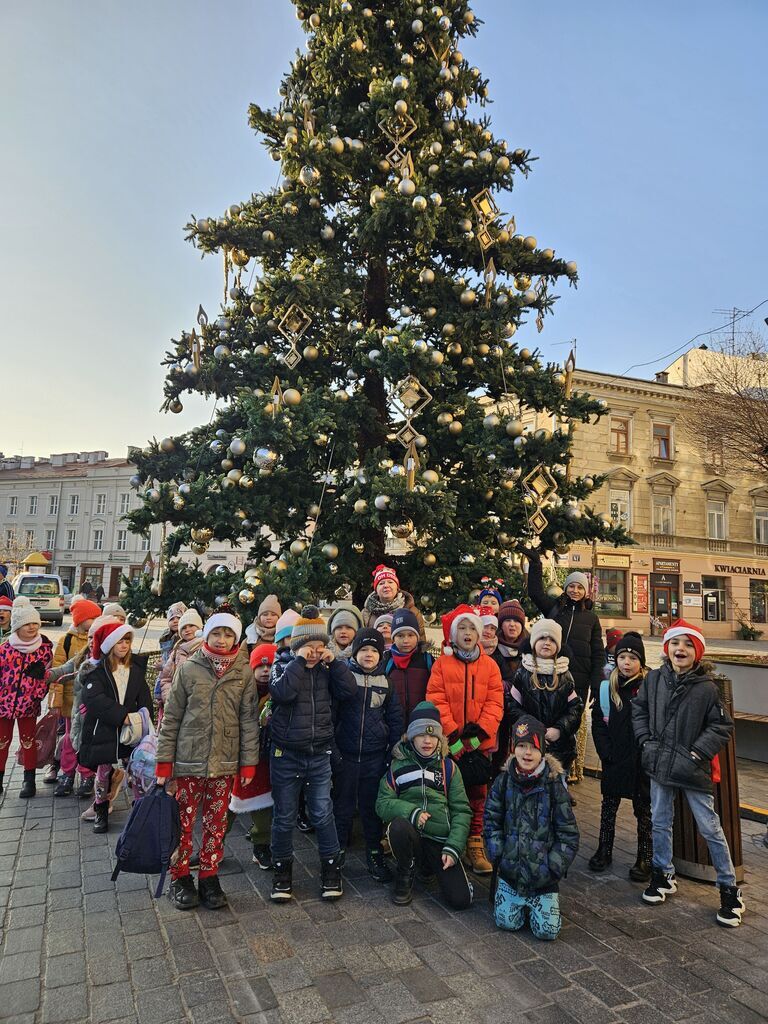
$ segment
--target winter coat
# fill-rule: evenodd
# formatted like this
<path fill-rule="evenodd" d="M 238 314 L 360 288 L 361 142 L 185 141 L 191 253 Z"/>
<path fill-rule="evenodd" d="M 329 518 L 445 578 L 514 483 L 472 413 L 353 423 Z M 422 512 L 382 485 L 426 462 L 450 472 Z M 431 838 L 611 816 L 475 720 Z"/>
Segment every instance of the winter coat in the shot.
<path fill-rule="evenodd" d="M 300 753 L 315 754 L 333 748 L 334 729 L 332 701 L 345 701 L 357 696 L 357 684 L 346 662 L 336 658 L 328 665 L 321 663 L 310 669 L 302 656 L 296 655 L 289 660 L 275 659 L 269 685 L 273 703 L 271 725 L 271 741 L 273 750 L 282 748 Z"/>
<path fill-rule="evenodd" d="M 53 669 L 61 668 L 88 647 L 88 637 L 87 632 L 70 631 L 60 638 L 54 651 L 52 665 Z M 71 718 L 72 714 L 75 674 L 67 674 L 58 678 L 55 683 L 51 684 L 48 704 L 49 708 L 57 708 L 63 717 Z"/>
<path fill-rule="evenodd" d="M 83 703 L 83 688 L 86 677 L 92 670 L 95 664 L 87 659 L 75 671 L 73 678 L 73 698 L 70 731 L 70 741 L 75 752 L 79 751 L 82 739 L 82 732 L 85 715 L 79 711 Z"/>
<path fill-rule="evenodd" d="M 540 559 L 531 559 L 529 565 L 527 593 L 543 615 L 559 623 L 563 631 L 563 646 L 567 645 L 570 653 L 570 668 L 578 694 L 584 704 L 590 685 L 596 692 L 603 675 L 605 658 L 600 619 L 593 610 L 593 602 L 587 598 L 575 603 L 564 593 L 554 600 L 543 589 L 542 566 Z"/>
<path fill-rule="evenodd" d="M 555 690 L 540 689 L 533 684 L 533 655 L 525 654 L 510 691 L 506 712 L 511 729 L 522 713 L 533 716 L 548 728 L 553 727 L 559 729 L 561 734 L 557 741 L 547 743 L 549 751 L 569 768 L 576 754 L 576 734 L 580 724 L 584 706 L 575 688 L 573 678 L 568 668 L 568 658 L 560 657 L 557 662 L 558 686 Z M 539 672 L 537 677 L 545 685 L 551 683 L 553 676 Z"/>
<path fill-rule="evenodd" d="M 728 742 L 734 730 L 734 723 L 722 705 L 718 689 L 710 674 L 711 665 L 701 663 L 685 674 L 677 675 L 669 663 L 665 662 L 660 669 L 652 670 L 645 679 L 631 708 L 634 733 L 641 750 L 641 763 L 648 775 L 659 784 L 712 793 L 711 761 Z M 698 753 L 700 761 L 691 756 L 691 752 Z"/>
<path fill-rule="evenodd" d="M 203 643 L 202 637 L 196 637 L 191 640 L 185 641 L 180 640 L 176 643 L 163 666 L 160 673 L 160 698 L 162 702 L 167 701 L 176 671 L 193 654 L 200 649 Z"/>
<path fill-rule="evenodd" d="M 151 709 L 153 704 L 146 680 L 147 656 L 132 655 L 129 676 L 124 698 L 120 701 L 117 685 L 105 658 L 94 664 L 91 660 L 82 665 L 81 696 L 87 712 L 82 723 L 78 754 L 78 763 L 92 770 L 103 764 L 113 764 L 121 758 L 130 756 L 132 748 L 119 743 L 119 736 L 126 716 L 143 708 Z"/>
<path fill-rule="evenodd" d="M 504 644 L 505 649 L 514 653 L 504 654 L 498 644 L 491 656 L 498 666 L 501 674 L 504 694 L 504 705 L 505 711 L 500 724 L 497 736 L 497 749 L 493 756 L 494 767 L 497 771 L 501 769 L 509 756 L 511 739 L 510 720 L 506 710 L 509 706 L 509 697 L 516 673 L 522 662 L 522 646 L 528 644 L 528 632 L 524 630 L 514 645 L 509 645 L 500 640 L 500 644 Z"/>
<path fill-rule="evenodd" d="M 471 811 L 460 772 L 456 764 L 444 755 L 447 751 L 444 743 L 431 758 L 423 758 L 417 754 L 411 743 L 404 739 L 393 747 L 391 766 L 380 782 L 375 808 L 377 816 L 387 825 L 396 818 L 405 818 L 427 838 L 442 844 L 443 851 L 450 854 L 458 863 L 466 845 L 471 821 Z M 426 811 L 431 815 L 420 829 L 416 822 L 422 811 Z"/>
<path fill-rule="evenodd" d="M 413 596 L 408 592 L 401 590 L 397 593 L 402 596 L 405 602 L 399 603 L 396 598 L 394 604 L 386 605 L 382 603 L 375 591 L 368 595 L 361 611 L 364 626 L 372 626 L 379 615 L 389 612 L 393 613 L 400 608 L 404 608 L 412 612 L 418 620 L 420 640 L 425 643 L 426 639 L 425 626 L 422 614 L 416 606 Z"/>
<path fill-rule="evenodd" d="M 639 676 L 628 681 L 619 676 L 618 693 L 623 705 L 619 708 L 609 699 L 609 721 L 605 721 L 599 692 L 595 694 L 592 712 L 592 734 L 595 747 L 601 762 L 601 792 L 605 795 L 632 799 L 635 795 L 649 796 L 649 780 L 640 763 L 640 751 L 633 732 L 631 704 L 636 696 L 642 681 Z M 609 682 L 605 681 L 601 686 L 609 687 Z"/>
<path fill-rule="evenodd" d="M 0 645 L 0 719 L 15 719 L 39 716 L 41 702 L 48 692 L 48 681 L 45 675 L 39 679 L 27 674 L 33 665 L 41 664 L 46 673 L 51 663 L 53 650 L 51 641 L 42 635 L 42 642 L 36 651 L 29 653 L 23 653 L 12 647 L 9 641 Z"/>
<path fill-rule="evenodd" d="M 234 661 L 221 677 L 217 678 L 210 659 L 200 650 L 190 656 L 177 670 L 165 707 L 158 740 L 157 757 L 158 766 L 173 764 L 172 774 L 176 777 L 218 778 L 237 774 L 241 767 L 253 767 L 259 762 L 259 722 L 253 713 L 255 695 L 255 681 L 249 666 L 247 648 L 242 644 Z"/>
<path fill-rule="evenodd" d="M 343 758 L 359 762 L 370 757 L 379 756 L 383 760 L 400 738 L 404 730 L 403 712 L 398 697 L 393 687 L 378 666 L 372 672 L 366 672 L 353 661 L 348 665 L 356 682 L 356 694 L 350 699 L 342 702 L 337 706 L 335 735 L 336 745 Z"/>
<path fill-rule="evenodd" d="M 517 774 L 513 760 L 492 784 L 484 809 L 483 831 L 487 855 L 496 868 L 499 876 L 521 895 L 556 892 L 576 854 L 579 844 L 579 832 L 563 777 L 563 767 L 553 755 L 547 753 L 541 774 L 525 781 Z"/>
<path fill-rule="evenodd" d="M 480 751 L 491 751 L 496 747 L 497 734 L 503 713 L 503 688 L 499 669 L 495 662 L 481 651 L 479 657 L 473 662 L 465 662 L 455 655 L 442 655 L 435 661 L 427 688 L 426 699 L 434 703 L 440 712 L 443 731 L 452 744 L 455 739 L 472 736 L 473 732 L 464 733 L 469 724 L 479 727 Z"/>
<path fill-rule="evenodd" d="M 426 692 L 429 679 L 434 662 L 434 657 L 418 648 L 411 655 L 407 667 L 403 668 L 398 667 L 394 660 L 392 652 L 385 656 L 385 672 L 397 695 L 402 709 L 405 721 L 407 722 L 414 707 L 426 699 Z"/>

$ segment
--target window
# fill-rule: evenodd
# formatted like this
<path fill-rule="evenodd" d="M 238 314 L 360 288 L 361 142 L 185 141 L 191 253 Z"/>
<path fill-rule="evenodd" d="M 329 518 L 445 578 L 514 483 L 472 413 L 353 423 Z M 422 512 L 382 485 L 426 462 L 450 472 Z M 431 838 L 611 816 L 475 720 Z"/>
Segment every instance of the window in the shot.
<path fill-rule="evenodd" d="M 129 512 L 130 500 L 130 493 L 121 493 L 119 497 L 119 515 L 125 515 Z"/>
<path fill-rule="evenodd" d="M 652 509 L 653 513 L 653 532 L 657 534 L 668 535 L 672 535 L 673 531 L 673 514 L 672 495 L 654 494 L 652 498 L 653 505 Z"/>
<path fill-rule="evenodd" d="M 758 544 L 768 544 L 768 507 L 755 507 L 755 539 Z"/>
<path fill-rule="evenodd" d="M 616 617 L 626 617 L 626 595 L 627 591 L 626 580 L 627 574 L 625 570 L 607 569 L 596 569 L 597 592 L 595 598 L 595 608 L 600 615 Z"/>
<path fill-rule="evenodd" d="M 79 494 L 73 494 L 70 496 L 69 509 L 69 515 L 77 515 L 79 512 Z"/>
<path fill-rule="evenodd" d="M 92 549 L 98 551 L 103 550 L 103 537 L 104 533 L 103 529 L 94 529 L 93 534 Z"/>
<path fill-rule="evenodd" d="M 9 499 L 8 516 L 16 516 L 18 511 L 18 496 L 10 496 Z"/>
<path fill-rule="evenodd" d="M 57 515 L 59 508 L 59 499 L 58 495 L 49 495 L 49 515 Z"/>
<path fill-rule="evenodd" d="M 29 504 L 28 513 L 30 516 L 37 515 L 38 509 L 38 495 L 33 495 L 29 497 Z"/>
<path fill-rule="evenodd" d="M 9 547 L 15 545 L 16 541 L 16 530 L 11 528 L 6 530 L 6 543 Z"/>
<path fill-rule="evenodd" d="M 76 544 L 76 530 L 67 530 L 66 550 L 71 551 L 75 550 Z"/>
<path fill-rule="evenodd" d="M 45 550 L 52 551 L 55 546 L 55 530 L 49 528 L 46 532 Z"/>
<path fill-rule="evenodd" d="M 713 500 L 711 499 L 707 501 L 707 535 L 709 539 L 716 540 L 726 540 L 726 504 L 724 500 Z"/>
<path fill-rule="evenodd" d="M 116 551 L 127 551 L 127 530 L 121 529 L 117 531 Z"/>
<path fill-rule="evenodd" d="M 750 579 L 749 583 L 750 591 L 750 617 L 753 623 L 768 623 L 768 581 L 757 579 Z"/>
<path fill-rule="evenodd" d="M 148 552 L 150 549 L 150 539 L 149 535 L 145 535 L 147 536 L 142 536 L 141 541 L 141 552 Z"/>
<path fill-rule="evenodd" d="M 726 579 L 722 577 L 702 576 L 703 602 L 703 615 L 704 621 L 725 621 L 727 617 L 726 610 Z"/>
<path fill-rule="evenodd" d="M 723 449 L 722 440 L 718 438 L 706 437 L 706 461 L 707 465 L 717 468 L 723 468 Z"/>
<path fill-rule="evenodd" d="M 29 529 L 25 531 L 25 547 L 30 550 L 34 548 L 36 539 L 35 533 L 34 529 L 30 530 Z"/>
<path fill-rule="evenodd" d="M 104 515 L 106 512 L 106 494 L 101 493 L 96 495 L 96 501 L 95 514 L 100 515 Z"/>
<path fill-rule="evenodd" d="M 625 489 L 611 489 L 609 493 L 609 508 L 611 520 L 614 525 L 619 525 L 628 529 L 631 525 L 630 491 Z"/>
<path fill-rule="evenodd" d="M 671 460 L 672 456 L 671 439 L 671 426 L 666 424 L 653 423 L 653 457 L 658 459 Z"/>
<path fill-rule="evenodd" d="M 83 566 L 81 573 L 81 587 L 86 581 L 90 582 L 93 588 L 97 588 L 102 585 L 103 575 L 103 566 L 99 565 L 97 566 Z"/>
<path fill-rule="evenodd" d="M 629 438 L 630 420 L 623 418 L 612 418 L 610 422 L 610 451 L 616 454 L 626 455 L 629 451 Z"/>

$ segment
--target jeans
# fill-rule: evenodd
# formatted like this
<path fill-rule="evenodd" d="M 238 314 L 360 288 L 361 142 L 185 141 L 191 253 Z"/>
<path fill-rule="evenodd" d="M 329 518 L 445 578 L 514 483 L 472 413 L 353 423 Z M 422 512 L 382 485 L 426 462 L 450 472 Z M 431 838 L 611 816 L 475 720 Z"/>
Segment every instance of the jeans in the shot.
<path fill-rule="evenodd" d="M 735 873 L 729 849 L 720 820 L 714 809 L 714 798 L 712 794 L 684 788 L 684 793 L 696 822 L 699 833 L 706 842 L 715 871 L 718 885 L 735 886 Z M 653 851 L 653 866 L 667 874 L 674 874 L 674 868 L 672 863 L 674 807 L 675 788 L 662 785 L 651 779 L 651 800 Z"/>
<path fill-rule="evenodd" d="M 522 896 L 505 881 L 499 877 L 494 900 L 494 919 L 498 928 L 514 931 L 522 929 L 525 923 L 527 909 L 531 931 L 536 938 L 546 941 L 553 941 L 561 930 L 561 918 L 559 906 L 559 896 L 558 892 L 533 894 L 528 896 Z"/>
<path fill-rule="evenodd" d="M 334 814 L 339 842 L 344 847 L 349 846 L 351 827 L 355 812 L 359 810 L 367 850 L 380 851 L 383 828 L 375 810 L 379 784 L 386 768 L 384 754 L 378 754 L 359 761 L 342 759 L 334 772 L 333 795 Z"/>
<path fill-rule="evenodd" d="M 435 877 L 442 895 L 448 905 L 455 910 L 465 910 L 472 904 L 473 889 L 460 860 L 445 870 L 442 863 L 443 848 L 440 842 L 425 836 L 416 829 L 406 818 L 398 817 L 390 822 L 387 831 L 387 836 L 399 870 L 405 870 L 415 862 L 422 870 L 432 873 Z"/>
<path fill-rule="evenodd" d="M 301 753 L 273 747 L 270 757 L 270 774 L 274 804 L 272 826 L 272 858 L 277 861 L 293 858 L 293 833 L 298 813 L 300 792 L 304 790 L 307 815 L 316 832 L 318 848 L 321 859 L 333 859 L 340 851 L 331 798 L 331 774 L 330 750 L 319 754 Z"/>

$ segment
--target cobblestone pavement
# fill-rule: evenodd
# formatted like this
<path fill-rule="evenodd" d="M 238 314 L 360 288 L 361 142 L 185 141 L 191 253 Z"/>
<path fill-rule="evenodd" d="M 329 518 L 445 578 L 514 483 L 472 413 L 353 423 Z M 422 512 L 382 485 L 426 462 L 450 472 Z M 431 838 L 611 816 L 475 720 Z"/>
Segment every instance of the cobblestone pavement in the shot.
<path fill-rule="evenodd" d="M 21 771 L 15 768 L 0 808 L 0 890 L 3 926 L 0 965 L 0 1019 L 18 1024 L 89 1022 L 298 1024 L 400 1024 L 612 1024 L 664 1024 L 670 1020 L 692 1024 L 757 1024 L 768 1018 L 768 852 L 759 843 L 765 827 L 744 821 L 748 911 L 741 928 L 732 931 L 715 926 L 716 892 L 710 887 L 682 881 L 678 895 L 661 907 L 645 907 L 625 873 L 633 858 L 631 813 L 622 812 L 612 872 L 596 878 L 585 867 L 596 841 L 599 783 L 588 779 L 576 789 L 583 848 L 563 888 L 564 927 L 558 942 L 540 944 L 527 932 L 503 934 L 491 923 L 485 887 L 477 885 L 475 905 L 465 913 L 450 914 L 422 887 L 410 907 L 395 908 L 387 890 L 370 880 L 357 857 L 349 855 L 345 898 L 333 906 L 319 901 L 316 856 L 310 840 L 299 835 L 296 871 L 297 900 L 277 907 L 268 902 L 269 876 L 250 863 L 250 849 L 238 827 L 228 841 L 228 860 L 222 880 L 231 908 L 221 912 L 176 912 L 165 899 L 154 900 L 147 880 L 132 875 L 110 882 L 114 846 L 127 810 L 116 811 L 108 837 L 96 836 L 78 818 L 83 806 L 73 799 L 52 799 L 51 788 L 41 785 L 35 801 L 18 800 Z"/>

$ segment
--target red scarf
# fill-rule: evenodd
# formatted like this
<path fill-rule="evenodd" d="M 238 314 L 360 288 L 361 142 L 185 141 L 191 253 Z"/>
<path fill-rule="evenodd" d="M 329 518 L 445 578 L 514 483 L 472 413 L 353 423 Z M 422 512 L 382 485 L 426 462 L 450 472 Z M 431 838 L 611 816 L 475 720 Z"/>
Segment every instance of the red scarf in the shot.
<path fill-rule="evenodd" d="M 206 658 L 210 661 L 216 678 L 219 679 L 228 671 L 236 659 L 239 653 L 239 645 L 237 645 L 228 652 L 224 653 L 214 652 L 205 641 L 202 645 L 201 650 Z"/>
<path fill-rule="evenodd" d="M 417 653 L 418 647 L 408 654 L 401 654 L 394 645 L 390 649 L 390 654 L 396 667 L 401 670 L 406 670 L 409 666 L 410 661 L 415 653 Z"/>

